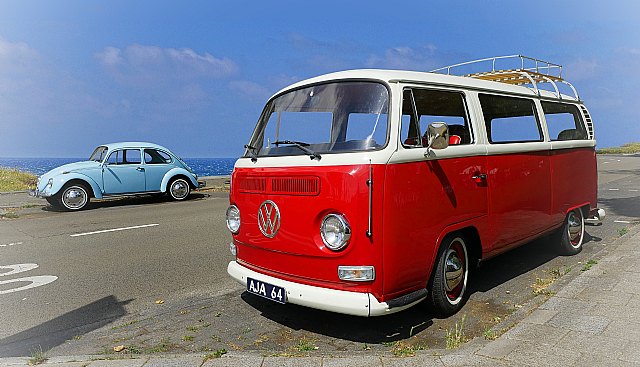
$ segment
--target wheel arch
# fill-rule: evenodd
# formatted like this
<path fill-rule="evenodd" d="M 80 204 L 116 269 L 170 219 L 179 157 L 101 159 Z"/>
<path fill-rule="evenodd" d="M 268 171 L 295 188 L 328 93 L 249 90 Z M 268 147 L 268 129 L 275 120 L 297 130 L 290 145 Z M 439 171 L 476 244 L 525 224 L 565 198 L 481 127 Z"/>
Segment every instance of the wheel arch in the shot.
<path fill-rule="evenodd" d="M 71 183 L 82 184 L 88 188 L 89 193 L 90 197 L 98 199 L 102 199 L 102 192 L 99 185 L 95 181 L 89 177 L 84 175 L 76 174 L 68 178 L 67 178 L 57 191 L 56 194 L 60 193 L 63 187 Z"/>
<path fill-rule="evenodd" d="M 174 179 L 179 177 L 185 179 L 189 184 L 192 190 L 198 187 L 194 177 L 187 171 L 183 169 L 179 168 L 173 168 L 166 173 L 163 178 L 161 183 L 160 190 L 162 192 L 167 192 L 167 188 L 169 183 Z"/>

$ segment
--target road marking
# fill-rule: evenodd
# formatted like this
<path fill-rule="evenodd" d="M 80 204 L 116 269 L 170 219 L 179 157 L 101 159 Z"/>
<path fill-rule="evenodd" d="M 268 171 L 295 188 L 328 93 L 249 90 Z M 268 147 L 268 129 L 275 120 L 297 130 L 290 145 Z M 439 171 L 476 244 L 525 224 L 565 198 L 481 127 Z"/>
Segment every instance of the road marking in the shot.
<path fill-rule="evenodd" d="M 76 237 L 90 235 L 105 233 L 112 232 L 127 230 L 143 228 L 158 226 L 160 224 L 146 224 L 148 225 L 143 225 L 127 227 L 118 228 L 105 230 L 96 231 L 83 233 L 73 234 L 69 236 L 73 237 Z"/>
<path fill-rule="evenodd" d="M 607 190 L 611 191 L 618 191 L 621 189 L 615 188 L 611 188 Z"/>
<path fill-rule="evenodd" d="M 640 190 L 634 189 L 629 189 L 630 192 L 636 192 L 640 191 Z"/>
<path fill-rule="evenodd" d="M 628 224 L 632 223 L 631 221 L 619 220 L 615 220 L 614 223 L 621 223 Z"/>
<path fill-rule="evenodd" d="M 0 247 L 5 247 L 17 245 L 23 244 L 23 242 L 17 242 L 13 243 L 5 244 L 0 244 Z"/>
<path fill-rule="evenodd" d="M 26 277 L 15 279 L 10 280 L 0 281 L 0 285 L 23 282 L 29 282 L 29 284 L 23 286 L 0 291 L 0 295 L 5 294 L 21 291 L 37 287 L 51 283 L 59 278 L 58 277 L 49 275 L 42 276 L 38 276 Z"/>
<path fill-rule="evenodd" d="M 10 271 L 2 273 L 0 273 L 0 277 L 5 276 L 12 275 L 32 270 L 38 268 L 38 265 L 34 263 L 26 263 L 24 264 L 19 264 L 0 266 L 0 269 L 10 269 Z"/>

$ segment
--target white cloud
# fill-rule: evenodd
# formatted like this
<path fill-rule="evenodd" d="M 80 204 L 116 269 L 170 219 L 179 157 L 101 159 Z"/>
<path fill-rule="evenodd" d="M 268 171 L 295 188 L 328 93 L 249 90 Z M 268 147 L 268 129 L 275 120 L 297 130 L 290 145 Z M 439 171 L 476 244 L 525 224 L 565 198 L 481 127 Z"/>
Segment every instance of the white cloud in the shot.
<path fill-rule="evenodd" d="M 264 101 L 271 96 L 272 92 L 265 87 L 261 85 L 254 82 L 243 80 L 237 80 L 229 83 L 229 89 L 252 100 L 260 101 Z"/>
<path fill-rule="evenodd" d="M 371 55 L 365 63 L 366 67 L 377 68 L 410 70 L 429 71 L 441 65 L 436 58 L 437 50 L 436 46 L 429 44 L 416 48 L 405 46 L 401 46 L 390 48 L 384 51 L 384 55 Z"/>
<path fill-rule="evenodd" d="M 155 46 L 139 45 L 135 44 L 122 49 L 114 47 L 107 47 L 95 54 L 96 59 L 120 81 L 146 84 L 171 79 L 185 80 L 205 78 L 223 78 L 231 76 L 237 73 L 239 69 L 235 62 L 227 58 L 218 58 L 208 53 L 199 54 L 193 50 L 188 48 L 177 49 L 173 48 L 163 48 Z"/>

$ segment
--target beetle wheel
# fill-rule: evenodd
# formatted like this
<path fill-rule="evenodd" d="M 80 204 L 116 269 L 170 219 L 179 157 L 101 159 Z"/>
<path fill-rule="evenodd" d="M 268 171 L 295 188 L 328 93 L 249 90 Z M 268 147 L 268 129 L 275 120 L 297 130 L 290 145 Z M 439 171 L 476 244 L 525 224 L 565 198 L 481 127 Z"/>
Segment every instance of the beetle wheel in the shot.
<path fill-rule="evenodd" d="M 190 185 L 185 179 L 181 178 L 176 179 L 172 180 L 169 186 L 169 193 L 173 200 L 184 200 L 190 193 Z"/>
<path fill-rule="evenodd" d="M 467 247 L 464 238 L 460 235 L 452 235 L 447 237 L 443 240 L 435 266 L 430 288 L 429 298 L 434 309 L 439 315 L 445 316 L 449 316 L 457 312 L 462 305 L 466 289 L 469 271 L 469 261 Z"/>
<path fill-rule="evenodd" d="M 58 195 L 56 195 L 57 201 L 58 206 L 66 210 L 71 211 L 81 210 L 89 203 L 90 199 L 89 192 L 85 185 L 78 183 L 73 183 L 71 184 L 66 184 L 62 189 Z"/>

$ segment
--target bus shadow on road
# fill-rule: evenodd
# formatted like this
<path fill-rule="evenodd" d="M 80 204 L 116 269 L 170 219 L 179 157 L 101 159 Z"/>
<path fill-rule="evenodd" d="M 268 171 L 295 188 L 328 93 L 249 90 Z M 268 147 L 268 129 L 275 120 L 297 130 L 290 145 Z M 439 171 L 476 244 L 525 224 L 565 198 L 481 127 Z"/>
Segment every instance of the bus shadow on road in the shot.
<path fill-rule="evenodd" d="M 370 318 L 345 315 L 289 304 L 283 305 L 244 292 L 241 296 L 246 303 L 260 313 L 260 316 L 293 330 L 311 332 L 321 339 L 328 337 L 357 343 L 374 344 L 384 344 L 417 338 L 429 346 L 444 347 L 443 343 L 445 331 L 452 328 L 466 316 L 465 331 L 467 337 L 482 336 L 484 332 L 498 321 L 513 312 L 513 307 L 527 302 L 536 296 L 531 291 L 531 279 L 553 267 L 559 267 L 567 258 L 560 255 L 554 237 L 546 236 L 500 255 L 488 261 L 472 273 L 468 286 L 468 296 L 461 310 L 456 314 L 448 318 L 441 318 L 434 314 L 426 301 L 406 310 L 390 315 Z M 590 255 L 596 248 L 601 239 L 585 233 L 585 251 L 571 261 L 576 262 Z M 502 288 L 505 283 L 512 292 L 505 292 Z"/>
<path fill-rule="evenodd" d="M 39 351 L 47 351 L 64 343 L 72 338 L 76 338 L 100 328 L 127 314 L 124 307 L 133 300 L 119 301 L 112 295 L 93 302 L 26 330 L 0 340 L 0 357 L 28 357 Z"/>

